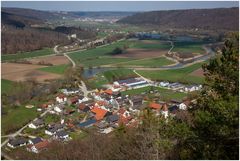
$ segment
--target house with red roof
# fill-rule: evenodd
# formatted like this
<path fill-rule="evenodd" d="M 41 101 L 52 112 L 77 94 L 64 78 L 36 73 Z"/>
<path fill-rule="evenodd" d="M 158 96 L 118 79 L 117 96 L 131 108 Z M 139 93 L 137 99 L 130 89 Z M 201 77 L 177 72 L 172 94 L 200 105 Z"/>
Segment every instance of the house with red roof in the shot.
<path fill-rule="evenodd" d="M 160 110 L 162 106 L 160 106 L 162 105 L 154 102 L 151 102 L 149 105 L 150 108 L 156 110 Z"/>
<path fill-rule="evenodd" d="M 94 106 L 91 110 L 91 112 L 95 114 L 95 118 L 98 122 L 98 120 L 102 120 L 106 115 L 108 111 L 100 108 L 96 106 Z"/>
<path fill-rule="evenodd" d="M 27 146 L 27 150 L 35 153 L 39 153 L 41 151 L 45 149 L 49 146 L 49 141 L 48 140 L 44 140 L 35 144 L 31 144 Z"/>

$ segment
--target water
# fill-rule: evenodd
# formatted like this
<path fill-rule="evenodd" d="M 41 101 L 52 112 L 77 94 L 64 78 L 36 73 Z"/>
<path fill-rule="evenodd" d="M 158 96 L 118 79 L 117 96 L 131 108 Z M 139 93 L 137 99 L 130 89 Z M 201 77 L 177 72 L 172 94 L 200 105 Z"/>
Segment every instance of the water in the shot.
<path fill-rule="evenodd" d="M 104 72 L 110 70 L 117 69 L 115 68 L 110 68 L 102 67 L 100 68 L 96 68 L 88 69 L 90 68 L 85 68 L 83 73 L 83 77 L 88 79 L 89 78 L 90 78 L 98 74 L 99 73 Z"/>

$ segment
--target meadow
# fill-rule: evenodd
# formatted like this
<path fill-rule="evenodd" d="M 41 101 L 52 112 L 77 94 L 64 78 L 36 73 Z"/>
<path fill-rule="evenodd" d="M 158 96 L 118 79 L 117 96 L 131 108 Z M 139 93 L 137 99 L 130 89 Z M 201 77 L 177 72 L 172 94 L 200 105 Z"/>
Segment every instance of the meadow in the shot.
<path fill-rule="evenodd" d="M 1 79 L 1 93 L 8 93 L 10 90 L 11 92 L 11 90 L 13 86 L 13 82 L 9 80 L 3 79 Z"/>
<path fill-rule="evenodd" d="M 174 47 L 172 51 L 175 52 L 189 53 L 187 52 L 191 53 L 195 53 L 204 54 L 205 52 L 205 50 L 201 47 L 205 44 L 202 42 L 174 42 Z"/>
<path fill-rule="evenodd" d="M 190 75 L 192 72 L 198 69 L 202 66 L 203 63 L 198 63 L 194 64 L 184 68 L 176 69 L 162 70 L 156 71 L 142 70 L 136 71 L 143 76 L 148 78 L 152 80 L 163 81 L 177 82 L 186 83 L 194 83 L 199 84 L 203 83 L 204 79 L 204 77 L 201 77 Z"/>
<path fill-rule="evenodd" d="M 185 93 L 178 92 L 162 88 L 158 87 L 154 87 L 148 86 L 149 87 L 145 87 L 137 89 L 129 90 L 122 92 L 120 93 L 123 95 L 133 95 L 140 94 L 144 92 L 148 92 L 147 93 L 152 90 L 156 90 L 159 91 L 160 95 L 161 98 L 165 100 L 167 99 L 170 100 L 172 99 L 181 100 L 186 97 L 187 97 L 187 94 Z"/>
<path fill-rule="evenodd" d="M 12 54 L 8 54 L 6 55 L 2 54 L 1 58 L 2 62 L 7 61 L 13 60 L 17 60 L 27 58 L 29 58 L 41 56 L 50 55 L 54 53 L 53 50 L 54 49 L 49 48 L 45 48 L 45 49 L 33 51 L 31 52 L 27 52 Z"/>
<path fill-rule="evenodd" d="M 62 64 L 63 65 L 48 66 L 50 67 L 39 68 L 38 70 L 42 71 L 47 72 L 58 74 L 62 74 L 60 75 L 64 74 L 65 70 L 69 67 L 71 66 L 68 64 Z"/>

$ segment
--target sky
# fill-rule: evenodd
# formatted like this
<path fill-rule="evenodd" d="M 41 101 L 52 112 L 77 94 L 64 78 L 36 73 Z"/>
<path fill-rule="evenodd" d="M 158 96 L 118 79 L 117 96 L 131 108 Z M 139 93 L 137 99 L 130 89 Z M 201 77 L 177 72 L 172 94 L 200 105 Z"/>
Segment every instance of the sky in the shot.
<path fill-rule="evenodd" d="M 1 1 L 2 8 L 3 7 L 10 7 L 27 8 L 40 10 L 59 11 L 142 11 L 165 10 L 188 9 L 209 8 L 221 8 L 238 7 L 238 1 L 179 1 L 181 2 L 173 1 L 34 1 Z"/>

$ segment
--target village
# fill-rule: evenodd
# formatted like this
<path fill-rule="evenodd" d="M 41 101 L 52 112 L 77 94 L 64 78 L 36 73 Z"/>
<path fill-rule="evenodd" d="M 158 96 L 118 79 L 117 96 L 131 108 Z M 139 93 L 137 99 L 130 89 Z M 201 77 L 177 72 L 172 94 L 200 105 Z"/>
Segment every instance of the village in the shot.
<path fill-rule="evenodd" d="M 157 116 L 161 116 L 166 120 L 170 117 L 174 117 L 177 111 L 182 110 L 186 110 L 191 107 L 191 103 L 193 100 L 186 99 L 182 100 L 176 100 L 172 99 L 171 101 L 165 102 L 159 99 L 151 100 L 146 99 L 147 94 L 162 94 L 157 90 L 152 90 L 144 92 L 140 94 L 132 95 L 127 95 L 121 94 L 125 91 L 129 91 L 146 87 L 157 87 L 185 93 L 201 90 L 202 85 L 185 85 L 180 83 L 160 82 L 156 82 L 141 77 L 131 78 L 123 80 L 119 80 L 105 86 L 105 88 L 88 91 L 83 81 L 79 89 L 61 89 L 59 93 L 56 95 L 55 99 L 45 103 L 36 109 L 41 115 L 33 121 L 28 124 L 24 130 L 20 133 L 18 137 L 14 137 L 9 140 L 6 148 L 8 151 L 20 147 L 25 147 L 28 152 L 38 153 L 43 150 L 47 150 L 52 141 L 58 141 L 66 143 L 70 140 L 83 137 L 88 134 L 84 131 L 87 129 L 92 129 L 97 133 L 104 135 L 107 135 L 120 126 L 125 126 L 128 128 L 134 128 L 141 124 L 140 114 L 142 110 L 148 108 L 154 112 Z M 28 108 L 31 108 L 35 105 L 29 105 Z"/>

